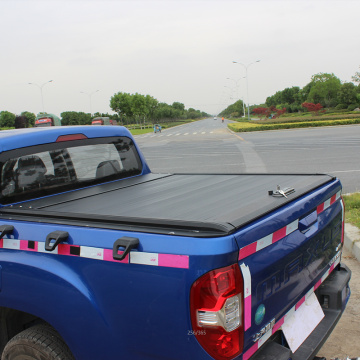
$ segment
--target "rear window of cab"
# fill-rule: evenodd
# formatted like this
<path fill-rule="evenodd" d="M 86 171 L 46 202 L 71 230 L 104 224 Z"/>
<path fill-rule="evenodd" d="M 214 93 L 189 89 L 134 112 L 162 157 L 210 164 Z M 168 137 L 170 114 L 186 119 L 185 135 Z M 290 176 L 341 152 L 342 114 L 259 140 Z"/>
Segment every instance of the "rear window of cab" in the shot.
<path fill-rule="evenodd" d="M 1 189 L 0 204 L 9 204 L 76 189 L 142 174 L 142 164 L 135 146 L 132 140 L 126 137 L 107 137 L 103 138 L 64 141 L 23 148 L 5 152 L 0 155 L 1 177 Z"/>

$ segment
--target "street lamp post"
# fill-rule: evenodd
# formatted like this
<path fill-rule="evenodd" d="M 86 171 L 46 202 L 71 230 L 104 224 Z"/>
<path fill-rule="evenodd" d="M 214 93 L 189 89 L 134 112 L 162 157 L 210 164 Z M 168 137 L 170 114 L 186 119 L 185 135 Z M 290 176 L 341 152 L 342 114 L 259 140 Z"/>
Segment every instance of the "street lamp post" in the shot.
<path fill-rule="evenodd" d="M 90 112 L 91 118 L 92 116 L 92 107 L 91 98 L 94 93 L 95 95 L 95 93 L 100 91 L 101 90 L 97 90 L 91 93 L 83 92 L 81 90 L 80 94 L 81 93 L 85 94 L 89 96 Z"/>
<path fill-rule="evenodd" d="M 44 104 L 43 97 L 42 88 L 48 83 L 53 82 L 53 80 L 50 80 L 46 82 L 41 85 L 39 85 L 35 83 L 27 83 L 29 84 L 37 86 L 40 90 L 42 105 L 43 114 L 44 112 L 45 114 L 44 108 Z"/>
<path fill-rule="evenodd" d="M 239 64 L 245 67 L 246 73 L 247 92 L 248 108 L 248 120 L 250 120 L 249 102 L 249 98 L 248 83 L 248 67 L 253 64 L 256 63 L 260 62 L 260 60 L 258 60 L 256 61 L 251 63 L 247 65 L 244 64 L 236 61 L 232 61 L 234 62 L 232 63 Z"/>
<path fill-rule="evenodd" d="M 235 87 L 236 87 L 239 98 L 240 99 L 241 99 L 243 104 L 243 108 L 244 118 L 245 116 L 245 106 L 243 97 L 242 100 L 240 97 L 240 93 L 238 84 L 240 80 L 246 78 L 244 77 L 243 77 L 236 80 L 231 78 L 227 78 L 225 79 L 231 80 L 235 82 Z"/>

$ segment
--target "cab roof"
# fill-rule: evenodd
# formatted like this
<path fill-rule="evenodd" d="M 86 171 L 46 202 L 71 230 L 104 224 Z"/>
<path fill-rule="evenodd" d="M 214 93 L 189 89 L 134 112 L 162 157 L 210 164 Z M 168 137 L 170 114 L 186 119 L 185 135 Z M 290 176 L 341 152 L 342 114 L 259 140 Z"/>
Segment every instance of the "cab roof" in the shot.
<path fill-rule="evenodd" d="M 59 136 L 66 135 L 80 134 L 84 135 L 88 138 L 94 138 L 118 136 L 125 136 L 133 139 L 132 135 L 125 127 L 119 126 L 90 126 L 65 126 L 43 127 L 26 128 L 22 129 L 6 130 L 0 131 L 0 153 L 3 152 L 20 148 L 56 142 Z"/>

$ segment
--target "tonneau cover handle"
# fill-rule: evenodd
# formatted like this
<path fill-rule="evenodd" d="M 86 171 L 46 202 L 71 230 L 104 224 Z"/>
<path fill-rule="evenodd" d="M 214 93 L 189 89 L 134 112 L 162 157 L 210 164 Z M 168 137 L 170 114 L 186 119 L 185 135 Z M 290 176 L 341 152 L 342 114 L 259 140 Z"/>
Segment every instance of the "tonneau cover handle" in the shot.
<path fill-rule="evenodd" d="M 138 247 L 139 243 L 139 239 L 125 236 L 123 237 L 118 239 L 114 242 L 113 249 L 113 259 L 118 260 L 123 260 L 131 250 Z M 125 249 L 123 253 L 119 255 L 118 251 L 120 247 L 124 247 Z"/>
<path fill-rule="evenodd" d="M 59 243 L 67 240 L 69 236 L 69 233 L 65 231 L 62 231 L 58 230 L 48 234 L 46 239 L 45 246 L 45 250 L 48 251 L 52 251 L 57 247 Z"/>
<path fill-rule="evenodd" d="M 1 225 L 0 228 L 0 239 L 2 239 L 4 235 L 7 235 L 13 232 L 14 228 L 14 226 L 10 225 L 8 225 L 4 224 L 6 225 Z"/>

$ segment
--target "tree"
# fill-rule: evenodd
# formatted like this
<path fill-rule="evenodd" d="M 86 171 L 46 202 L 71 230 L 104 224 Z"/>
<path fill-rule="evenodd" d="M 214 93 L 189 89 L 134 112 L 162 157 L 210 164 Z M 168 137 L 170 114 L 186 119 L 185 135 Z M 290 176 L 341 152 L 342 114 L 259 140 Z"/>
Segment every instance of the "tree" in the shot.
<path fill-rule="evenodd" d="M 154 111 L 154 119 L 158 120 L 163 119 L 168 119 L 172 118 L 172 112 L 173 108 L 169 105 L 165 103 L 159 103 L 157 107 Z"/>
<path fill-rule="evenodd" d="M 153 118 L 158 105 L 158 101 L 150 95 L 143 95 L 138 93 L 132 94 L 119 92 L 113 96 L 110 100 L 110 106 L 112 110 L 117 112 L 122 120 L 125 118 L 128 122 L 132 119 L 135 119 L 137 123 L 148 118 Z"/>
<path fill-rule="evenodd" d="M 62 125 L 90 125 L 91 123 L 91 115 L 83 112 L 79 112 L 70 111 L 61 113 L 62 121 Z"/>
<path fill-rule="evenodd" d="M 313 112 L 316 115 L 318 115 L 319 111 L 324 107 L 319 103 L 317 104 L 305 102 L 302 105 L 302 107 L 306 108 L 309 112 Z"/>
<path fill-rule="evenodd" d="M 231 114 L 237 113 L 240 118 L 243 114 L 244 116 L 243 105 L 243 101 L 241 100 L 239 100 L 234 103 L 230 105 L 224 110 L 218 115 L 229 117 L 231 116 Z"/>
<path fill-rule="evenodd" d="M 128 93 L 119 92 L 110 98 L 110 107 L 111 109 L 119 114 L 120 119 L 125 120 L 123 119 L 131 118 L 133 117 L 131 101 L 131 95 Z"/>
<path fill-rule="evenodd" d="M 293 87 L 291 88 L 285 88 L 281 93 L 281 103 L 284 104 L 292 104 L 297 101 L 297 94 L 299 93 L 300 89 L 299 87 Z"/>
<path fill-rule="evenodd" d="M 352 81 L 353 81 L 360 84 L 360 72 L 356 72 L 354 76 L 352 76 Z"/>
<path fill-rule="evenodd" d="M 15 114 L 12 113 L 8 111 L 1 111 L 0 114 L 0 127 L 14 127 L 15 125 Z"/>
<path fill-rule="evenodd" d="M 147 110 L 145 96 L 144 96 L 140 94 L 136 93 L 132 95 L 131 94 L 130 102 L 131 106 L 131 110 L 137 122 L 142 118 L 146 116 L 147 112 Z"/>
<path fill-rule="evenodd" d="M 341 86 L 341 82 L 339 78 L 338 78 L 333 74 L 324 73 L 320 73 L 312 76 L 312 85 L 309 93 L 307 98 L 307 102 L 315 103 L 319 103 L 324 106 L 327 107 L 335 106 L 337 103 L 338 92 L 339 92 Z"/>
<path fill-rule="evenodd" d="M 273 106 L 267 107 L 269 108 L 263 107 L 259 107 L 252 109 L 252 113 L 260 117 L 260 119 L 263 115 L 266 118 L 270 118 L 274 119 L 278 117 L 286 112 L 286 108 L 279 109 L 272 105 Z"/>
<path fill-rule="evenodd" d="M 357 95 L 356 86 L 352 83 L 344 83 L 341 87 L 339 91 L 338 97 L 339 101 L 340 104 L 344 104 L 348 105 L 357 103 Z"/>
<path fill-rule="evenodd" d="M 25 111 L 21 113 L 21 116 L 25 116 L 27 120 L 27 122 L 29 126 L 33 126 L 35 125 L 35 121 L 36 115 L 33 113 L 26 111 Z"/>
<path fill-rule="evenodd" d="M 261 118 L 261 117 L 265 117 L 265 118 L 269 116 L 269 114 L 268 109 L 270 108 L 262 107 L 259 107 L 252 109 L 252 113 Z"/>
<path fill-rule="evenodd" d="M 183 112 L 185 109 L 185 108 L 184 104 L 183 104 L 179 102 L 173 102 L 172 107 L 175 109 L 177 109 Z"/>
<path fill-rule="evenodd" d="M 149 95 L 147 95 L 146 94 L 145 99 L 147 110 L 147 116 L 151 119 L 153 119 L 154 115 L 154 113 L 159 103 L 158 100 Z"/>
<path fill-rule="evenodd" d="M 271 96 L 266 99 L 266 104 L 268 107 L 273 106 L 283 105 L 285 104 L 289 105 L 291 104 L 295 104 L 295 103 L 300 105 L 299 96 L 300 88 L 295 86 L 290 88 L 285 88 L 284 90 L 276 92 L 275 94 Z"/>

